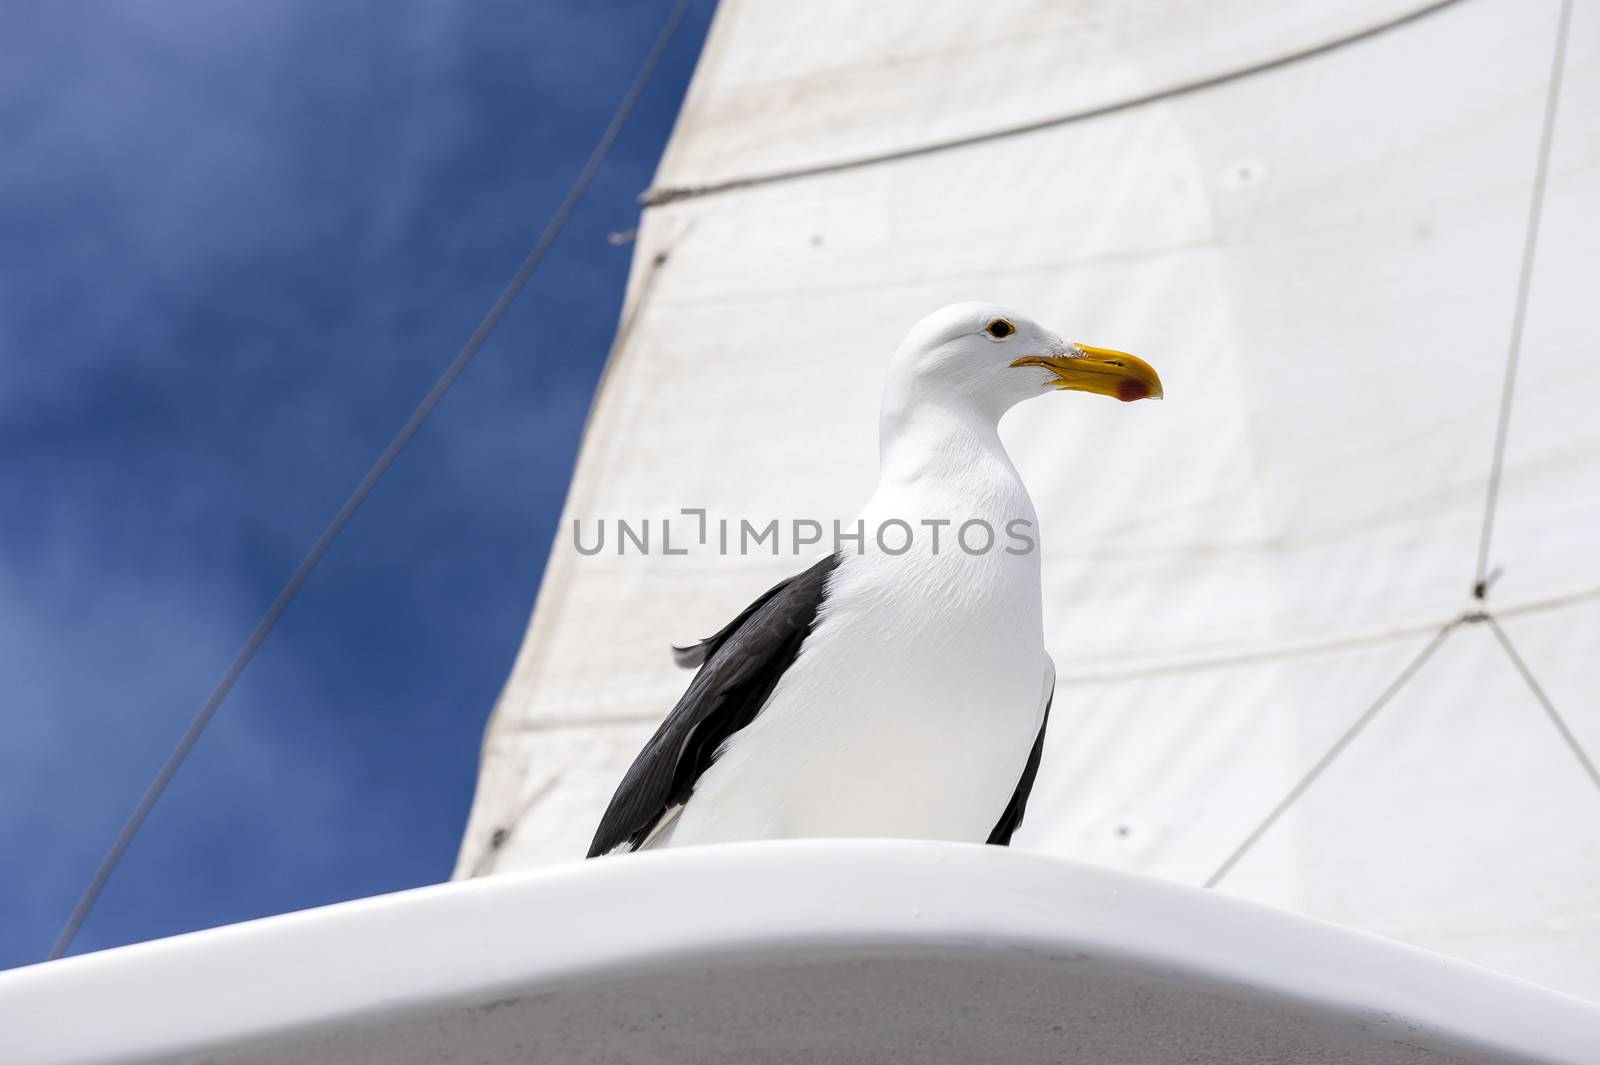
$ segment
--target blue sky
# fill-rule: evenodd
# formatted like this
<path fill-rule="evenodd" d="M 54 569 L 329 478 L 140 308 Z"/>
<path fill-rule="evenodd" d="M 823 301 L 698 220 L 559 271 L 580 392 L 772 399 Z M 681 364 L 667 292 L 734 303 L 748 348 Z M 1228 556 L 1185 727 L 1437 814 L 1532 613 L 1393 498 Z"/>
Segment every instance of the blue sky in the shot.
<path fill-rule="evenodd" d="M 23 0 L 0 5 L 0 725 L 0 968 L 40 960 L 131 806 L 294 565 L 493 300 L 575 175 L 669 12 L 671 0 L 272 0 Z M 631 248 L 610 246 L 607 233 L 631 228 L 699 50 L 712 5 L 697 3 L 589 196 L 511 314 L 337 544 L 245 676 L 123 862 L 74 948 L 89 950 L 446 879 L 471 799 L 482 727 L 518 645 L 563 498 L 587 406 L 614 329 Z"/>

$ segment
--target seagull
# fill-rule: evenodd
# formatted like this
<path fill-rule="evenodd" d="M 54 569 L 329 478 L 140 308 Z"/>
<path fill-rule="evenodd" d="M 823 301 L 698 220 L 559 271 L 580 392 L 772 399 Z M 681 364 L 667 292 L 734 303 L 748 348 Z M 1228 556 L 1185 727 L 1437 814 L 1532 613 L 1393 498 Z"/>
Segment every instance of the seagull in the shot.
<path fill-rule="evenodd" d="M 601 819 L 588 856 L 711 843 L 793 837 L 892 837 L 1009 844 L 1023 817 L 1040 763 L 1054 688 L 1055 668 L 1044 646 L 1037 512 L 998 434 L 1001 416 L 1022 401 L 1056 390 L 1087 392 L 1127 401 L 1162 397 L 1162 384 L 1151 365 L 1127 353 L 1070 342 L 1021 315 L 991 304 L 971 302 L 948 306 L 915 324 L 890 360 L 880 413 L 880 480 L 849 538 L 839 535 L 833 552 L 761 595 L 723 629 L 689 648 L 674 648 L 680 665 L 698 668 L 686 691 L 634 761 Z"/>

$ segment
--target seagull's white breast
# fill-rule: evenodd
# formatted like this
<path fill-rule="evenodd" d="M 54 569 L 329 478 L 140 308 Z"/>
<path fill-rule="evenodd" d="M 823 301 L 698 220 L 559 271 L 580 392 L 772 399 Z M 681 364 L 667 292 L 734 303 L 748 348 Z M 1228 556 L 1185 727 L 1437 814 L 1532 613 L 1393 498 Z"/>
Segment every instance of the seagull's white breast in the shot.
<path fill-rule="evenodd" d="M 1006 536 L 1009 521 L 1026 521 L 1035 543 L 1038 533 L 1033 507 L 1003 451 L 950 477 L 921 477 L 901 486 L 886 481 L 861 516 L 868 535 L 861 554 L 847 544 L 810 637 L 755 721 L 729 739 L 721 756 L 702 776 L 681 815 L 657 843 L 671 845 L 796 836 L 883 836 L 985 841 L 1012 796 L 1041 723 L 1045 659 L 1038 554 Z M 916 532 L 911 550 L 891 555 L 874 541 L 878 524 L 898 517 Z M 960 524 L 976 518 L 995 529 L 994 546 L 982 552 L 965 551 L 955 538 Z M 927 520 L 947 519 L 935 550 Z M 897 526 L 884 539 L 892 550 L 903 538 Z M 974 526 L 968 544 L 978 547 L 985 536 Z"/>

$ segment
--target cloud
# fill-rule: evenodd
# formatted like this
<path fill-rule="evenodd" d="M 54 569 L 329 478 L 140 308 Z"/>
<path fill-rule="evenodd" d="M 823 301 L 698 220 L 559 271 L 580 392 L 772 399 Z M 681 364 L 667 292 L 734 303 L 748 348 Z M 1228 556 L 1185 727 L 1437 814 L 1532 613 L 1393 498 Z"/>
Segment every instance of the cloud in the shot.
<path fill-rule="evenodd" d="M 0 840 L 11 874 L 0 878 L 0 967 L 40 958 L 133 802 L 293 566 L 492 301 L 578 169 L 668 11 L 664 3 L 439 5 L 423 0 L 326 5 L 309 0 L 90 4 L 0 6 L 0 139 L 0 520 Z M 686 25 L 646 103 L 533 286 L 349 529 L 262 652 L 125 861 L 78 945 L 90 948 L 427 882 L 447 876 L 471 792 L 482 725 L 518 644 L 620 300 L 629 254 L 604 242 L 606 232 L 631 227 L 703 35 L 708 5 Z"/>

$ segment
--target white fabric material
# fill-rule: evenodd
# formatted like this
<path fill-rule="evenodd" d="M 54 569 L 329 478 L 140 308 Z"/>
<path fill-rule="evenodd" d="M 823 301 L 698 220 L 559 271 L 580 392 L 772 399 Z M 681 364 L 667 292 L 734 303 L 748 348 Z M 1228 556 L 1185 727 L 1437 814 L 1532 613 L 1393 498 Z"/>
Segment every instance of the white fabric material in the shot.
<path fill-rule="evenodd" d="M 623 329 L 594 412 L 528 637 L 493 720 L 458 876 L 576 859 L 625 767 L 686 683 L 665 647 L 706 635 L 816 551 L 720 555 L 678 510 L 703 506 L 712 520 L 849 520 L 876 480 L 876 408 L 886 361 L 908 325 L 945 302 L 984 298 L 1014 306 L 1078 339 L 1143 354 L 1162 373 L 1167 401 L 1124 406 L 1091 396 L 1027 404 L 1001 428 L 1041 516 L 1047 646 L 1062 678 L 1042 771 L 1018 844 L 1192 883 L 1202 882 L 1444 623 L 1468 607 L 1558 13 L 1556 1 L 1464 0 L 1394 29 L 1249 78 L 1021 136 L 669 203 L 646 213 Z M 1461 626 L 1373 724 L 1222 882 L 1219 890 L 1379 932 L 1600 1000 L 1600 798 L 1489 631 Z M 724 0 L 657 185 L 677 188 L 843 159 L 1037 119 L 1296 52 L 1414 10 L 1418 4 L 929 4 Z M 1577 0 L 1490 561 L 1503 569 L 1488 603 L 1582 743 L 1600 755 L 1600 419 L 1595 419 L 1594 266 L 1600 254 L 1600 1 Z M 616 553 L 614 521 L 672 518 L 675 555 Z M 572 522 L 608 522 L 607 549 L 591 557 L 574 550 Z"/>

